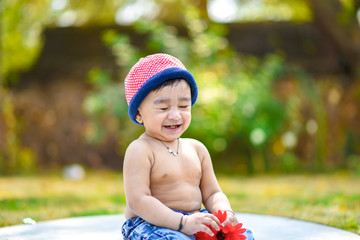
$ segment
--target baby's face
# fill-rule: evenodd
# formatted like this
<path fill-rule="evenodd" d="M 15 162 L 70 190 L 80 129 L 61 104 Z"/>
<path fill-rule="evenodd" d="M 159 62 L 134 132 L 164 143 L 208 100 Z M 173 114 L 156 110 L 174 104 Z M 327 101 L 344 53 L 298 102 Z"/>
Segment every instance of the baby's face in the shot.
<path fill-rule="evenodd" d="M 140 105 L 136 119 L 144 124 L 147 134 L 163 141 L 170 142 L 175 140 L 183 134 L 188 127 L 191 121 L 191 90 L 189 85 L 184 79 L 173 85 L 164 87 L 156 91 L 150 92 Z"/>

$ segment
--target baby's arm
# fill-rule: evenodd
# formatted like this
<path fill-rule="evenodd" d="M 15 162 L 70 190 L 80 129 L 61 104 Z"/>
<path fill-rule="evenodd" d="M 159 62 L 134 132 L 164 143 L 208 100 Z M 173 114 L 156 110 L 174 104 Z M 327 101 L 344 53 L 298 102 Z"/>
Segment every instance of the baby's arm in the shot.
<path fill-rule="evenodd" d="M 218 183 L 213 169 L 210 155 L 208 151 L 204 145 L 199 142 L 197 144 L 198 153 L 201 161 L 202 167 L 202 178 L 200 184 L 204 206 L 208 211 L 213 213 L 219 210 L 223 211 L 227 211 L 227 219 L 223 224 L 224 226 L 230 223 L 234 225 L 238 223 L 237 219 L 231 208 L 231 206 L 228 199 L 221 189 Z"/>
<path fill-rule="evenodd" d="M 143 140 L 135 140 L 128 148 L 125 155 L 123 168 L 125 192 L 127 201 L 128 208 L 135 214 L 151 224 L 179 231 L 180 223 L 183 225 L 181 230 L 182 232 L 190 235 L 200 231 L 206 232 L 212 236 L 212 231 L 205 225 L 211 225 L 213 228 L 218 229 L 219 220 L 211 214 L 194 214 L 190 216 L 184 216 L 181 213 L 175 212 L 151 195 L 150 184 L 150 174 L 152 166 L 152 153 L 148 145 Z"/>
<path fill-rule="evenodd" d="M 130 144 L 125 154 L 123 170 L 125 193 L 128 207 L 134 214 L 155 225 L 177 230 L 182 216 L 182 213 L 177 213 L 168 208 L 158 200 L 151 195 L 150 186 L 150 174 L 152 166 L 151 157 L 151 152 L 148 145 L 143 140 L 137 140 Z"/>

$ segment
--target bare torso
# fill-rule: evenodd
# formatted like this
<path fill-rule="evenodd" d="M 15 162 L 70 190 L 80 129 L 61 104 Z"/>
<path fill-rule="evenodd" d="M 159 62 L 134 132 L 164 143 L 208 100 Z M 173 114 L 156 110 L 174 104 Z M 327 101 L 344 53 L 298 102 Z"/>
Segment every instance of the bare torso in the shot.
<path fill-rule="evenodd" d="M 172 209 L 188 212 L 195 212 L 200 210 L 202 202 L 202 197 L 200 189 L 200 181 L 202 176 L 201 161 L 199 158 L 194 140 L 190 139 L 180 139 L 179 150 L 179 155 L 174 156 L 168 152 L 164 145 L 156 139 L 145 139 L 150 146 L 151 152 L 149 161 L 151 162 L 150 177 L 150 187 L 151 195 L 168 207 Z M 128 219 L 137 216 L 126 206 L 125 217 Z M 186 148 L 186 152 L 182 150 Z"/>

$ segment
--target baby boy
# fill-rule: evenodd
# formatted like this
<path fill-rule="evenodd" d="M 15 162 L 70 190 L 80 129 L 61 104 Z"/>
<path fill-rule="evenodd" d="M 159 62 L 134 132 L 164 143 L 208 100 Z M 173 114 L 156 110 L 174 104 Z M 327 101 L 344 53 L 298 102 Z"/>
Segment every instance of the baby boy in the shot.
<path fill-rule="evenodd" d="M 123 170 L 125 191 L 127 203 L 125 214 L 126 221 L 122 229 L 124 239 L 195 239 L 194 234 L 200 232 L 204 232 L 212 236 L 211 228 L 218 230 L 220 225 L 237 224 L 237 219 L 226 196 L 221 190 L 214 173 L 210 156 L 205 146 L 197 140 L 181 137 L 191 123 L 191 109 L 197 98 L 198 92 L 196 81 L 192 75 L 179 60 L 172 56 L 165 54 L 154 54 L 141 59 L 133 66 L 125 80 L 125 89 L 127 101 L 129 105 L 129 115 L 132 121 L 145 127 L 145 132 L 128 146 L 125 156 Z M 212 213 L 219 210 L 228 212 L 226 219 L 222 224 Z M 251 231 L 247 230 L 245 234 L 248 240 L 253 239 Z"/>

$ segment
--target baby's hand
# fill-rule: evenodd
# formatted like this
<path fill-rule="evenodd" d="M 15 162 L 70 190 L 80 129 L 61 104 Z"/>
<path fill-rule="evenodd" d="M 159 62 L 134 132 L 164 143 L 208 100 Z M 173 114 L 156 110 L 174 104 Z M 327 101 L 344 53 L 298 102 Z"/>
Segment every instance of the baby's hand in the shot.
<path fill-rule="evenodd" d="M 220 229 L 219 225 L 221 224 L 217 217 L 216 218 L 213 214 L 205 213 L 194 213 L 196 214 L 188 215 L 184 216 L 183 222 L 183 229 L 180 231 L 188 235 L 192 235 L 198 232 L 204 232 L 211 236 L 213 236 L 214 235 L 210 228 L 207 226 L 209 226 L 218 231 Z"/>
<path fill-rule="evenodd" d="M 236 217 L 235 213 L 229 210 L 226 210 L 226 214 L 227 216 L 226 220 L 222 223 L 222 226 L 227 226 L 225 225 L 232 224 L 234 226 L 239 223 L 238 222 L 238 221 Z"/>

